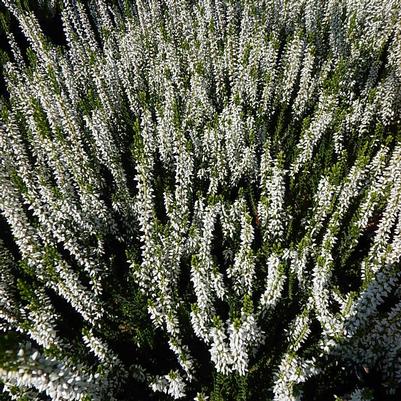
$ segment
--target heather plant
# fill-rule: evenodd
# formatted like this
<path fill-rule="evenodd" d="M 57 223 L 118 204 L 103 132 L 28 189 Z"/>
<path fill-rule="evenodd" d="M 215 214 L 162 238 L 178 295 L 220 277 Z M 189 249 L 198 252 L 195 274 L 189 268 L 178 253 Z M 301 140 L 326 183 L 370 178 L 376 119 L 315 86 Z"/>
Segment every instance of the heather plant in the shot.
<path fill-rule="evenodd" d="M 178 399 L 202 401 L 397 400 L 401 395 L 401 129 L 401 3 L 397 0 L 192 0 L 103 0 L 23 1 L 1 0 L 6 10 L 1 17 L 7 41 L 1 54 L 6 93 L 0 101 L 0 377 L 5 395 L 15 400 L 161 400 Z M 48 28 L 57 19 L 62 26 L 62 38 L 52 36 Z"/>

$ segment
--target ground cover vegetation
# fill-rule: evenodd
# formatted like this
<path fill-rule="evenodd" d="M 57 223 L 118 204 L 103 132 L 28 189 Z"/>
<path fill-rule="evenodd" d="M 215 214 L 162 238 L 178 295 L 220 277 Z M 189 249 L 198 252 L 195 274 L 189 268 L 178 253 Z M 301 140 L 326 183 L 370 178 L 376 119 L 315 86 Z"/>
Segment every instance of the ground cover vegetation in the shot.
<path fill-rule="evenodd" d="M 401 140 L 401 4 L 399 0 L 157 0 L 23 1 L 1 0 L 0 65 L 0 378 L 4 400 L 194 400 L 198 401 L 399 400 L 401 396 Z"/>

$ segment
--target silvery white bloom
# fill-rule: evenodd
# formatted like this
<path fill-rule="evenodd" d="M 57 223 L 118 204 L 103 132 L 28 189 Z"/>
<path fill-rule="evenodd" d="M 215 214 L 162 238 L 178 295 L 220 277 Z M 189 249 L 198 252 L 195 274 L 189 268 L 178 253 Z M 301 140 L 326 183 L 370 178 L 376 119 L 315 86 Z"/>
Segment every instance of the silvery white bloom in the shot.
<path fill-rule="evenodd" d="M 210 353 L 211 359 L 214 363 L 217 371 L 222 373 L 227 374 L 231 372 L 232 357 L 229 346 L 226 342 L 227 336 L 223 327 L 212 327 L 210 331 L 211 342 Z"/>
<path fill-rule="evenodd" d="M 252 356 L 268 352 L 262 346 L 264 338 L 284 338 L 284 348 L 275 348 L 265 367 L 275 400 L 292 401 L 302 397 L 302 383 L 318 373 L 327 355 L 373 366 L 380 361 L 387 392 L 401 378 L 399 315 L 401 239 L 401 147 L 399 143 L 401 76 L 400 6 L 394 0 L 305 1 L 161 1 L 111 2 L 96 0 L 89 3 L 64 0 L 60 11 L 53 0 L 47 2 L 52 15 L 59 12 L 66 45 L 57 46 L 34 14 L 11 0 L 3 0 L 31 48 L 21 52 L 12 33 L 7 33 L 11 60 L 2 66 L 8 99 L 0 100 L 0 334 L 24 336 L 34 343 L 4 354 L 12 363 L 1 365 L 0 379 L 16 397 L 85 400 L 113 399 L 136 379 L 172 398 L 194 397 L 198 401 L 214 396 L 227 374 L 241 376 L 238 389 L 244 392 L 248 369 L 258 376 L 259 365 L 252 366 Z M 125 356 L 116 343 L 127 341 L 144 356 L 150 328 L 140 319 L 127 323 L 137 305 L 136 290 L 159 340 L 168 346 L 175 365 L 151 376 L 135 362 L 125 370 Z M 193 380 L 204 366 L 192 356 L 194 334 L 210 352 L 204 356 L 216 380 L 206 384 Z M 277 325 L 269 322 L 277 309 L 284 310 Z M 350 398 L 370 398 L 358 388 Z M 70 339 L 65 326 L 83 333 Z"/>
<path fill-rule="evenodd" d="M 197 394 L 194 399 L 194 401 L 206 401 L 210 398 L 203 393 L 197 393 Z"/>
<path fill-rule="evenodd" d="M 151 389 L 155 392 L 159 391 L 171 395 L 175 399 L 179 399 L 185 396 L 185 384 L 179 373 L 176 371 L 172 371 L 168 374 L 163 376 L 157 376 L 150 385 Z"/>
<path fill-rule="evenodd" d="M 279 300 L 283 288 L 284 282 L 286 278 L 283 271 L 282 265 L 280 261 L 280 257 L 276 255 L 271 255 L 268 259 L 268 274 L 266 279 L 265 290 L 261 297 L 260 301 L 260 305 L 263 310 L 273 309 Z"/>

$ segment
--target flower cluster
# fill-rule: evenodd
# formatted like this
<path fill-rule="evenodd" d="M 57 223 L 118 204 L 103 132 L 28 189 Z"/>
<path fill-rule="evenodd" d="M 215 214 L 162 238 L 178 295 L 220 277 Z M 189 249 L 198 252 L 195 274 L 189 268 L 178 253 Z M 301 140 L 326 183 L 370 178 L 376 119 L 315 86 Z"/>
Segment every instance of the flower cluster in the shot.
<path fill-rule="evenodd" d="M 131 400 L 134 389 L 144 399 L 240 400 L 265 398 L 280 401 L 335 398 L 354 400 L 400 396 L 401 374 L 401 267 L 401 5 L 393 0 L 276 1 L 166 0 L 74 0 L 29 2 L 0 0 L 11 17 L 0 17 L 9 45 L 1 53 L 0 152 L 0 387 L 14 399 L 91 400 Z M 381 371 L 379 385 L 358 378 L 356 372 L 361 365 L 364 371 Z M 60 25 L 63 37 L 50 37 L 55 19 Z M 350 394 L 337 394 L 344 387 Z"/>

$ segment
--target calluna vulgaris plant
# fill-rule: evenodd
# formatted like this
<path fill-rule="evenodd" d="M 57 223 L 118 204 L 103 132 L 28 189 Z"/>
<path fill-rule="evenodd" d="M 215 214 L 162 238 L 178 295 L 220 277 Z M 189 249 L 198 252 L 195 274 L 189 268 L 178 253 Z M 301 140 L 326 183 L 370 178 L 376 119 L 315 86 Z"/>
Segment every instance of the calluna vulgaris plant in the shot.
<path fill-rule="evenodd" d="M 46 5 L 62 22 L 65 45 L 52 41 L 27 2 L 1 0 L 30 45 L 24 47 L 10 29 L 7 34 L 10 59 L 2 68 L 7 90 L 1 101 L 0 140 L 0 378 L 5 393 L 14 400 L 275 400 L 396 400 L 401 398 L 401 2 L 397 0 L 80 0 L 51 1 Z"/>

